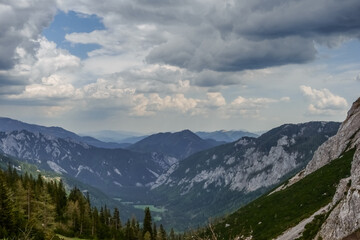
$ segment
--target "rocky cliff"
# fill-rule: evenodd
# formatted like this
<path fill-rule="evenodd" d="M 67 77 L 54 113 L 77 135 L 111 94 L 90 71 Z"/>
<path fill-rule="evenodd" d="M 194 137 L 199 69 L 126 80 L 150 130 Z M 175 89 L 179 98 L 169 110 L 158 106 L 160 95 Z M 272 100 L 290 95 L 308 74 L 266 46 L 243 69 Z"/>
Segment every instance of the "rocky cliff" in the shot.
<path fill-rule="evenodd" d="M 360 229 L 360 97 L 353 105 L 348 114 L 347 118 L 341 126 L 337 135 L 336 135 L 319 149 L 321 153 L 316 154 L 309 165 L 306 170 L 310 171 L 315 167 L 327 162 L 332 156 L 340 154 L 342 151 L 356 147 L 356 151 L 352 163 L 351 172 L 351 176 L 348 181 L 348 188 L 343 188 L 340 183 L 338 187 L 337 192 L 343 196 L 340 200 L 334 199 L 335 208 L 331 212 L 322 227 L 318 235 L 322 237 L 325 240 L 343 239 L 352 234 Z"/>
<path fill-rule="evenodd" d="M 351 149 L 356 149 L 351 166 L 351 176 L 340 181 L 332 201 L 328 206 L 326 211 L 328 216 L 322 225 L 316 239 L 331 240 L 354 239 L 360 239 L 351 237 L 360 230 L 360 97 L 353 104 L 347 115 L 347 117 L 340 127 L 336 135 L 328 139 L 325 143 L 321 145 L 315 153 L 312 159 L 306 167 L 305 170 L 290 180 L 290 185 L 295 182 L 314 172 L 318 169 L 328 164 L 333 160 L 339 158 L 345 152 Z"/>
<path fill-rule="evenodd" d="M 332 137 L 322 145 L 319 148 L 315 153 L 312 160 L 310 161 L 305 170 L 305 176 L 315 171 L 328 163 L 332 160 L 337 158 L 344 152 L 349 149 L 356 147 L 360 142 L 360 98 L 354 102 L 351 108 L 348 113 L 346 120 L 342 123 L 336 135 Z"/>

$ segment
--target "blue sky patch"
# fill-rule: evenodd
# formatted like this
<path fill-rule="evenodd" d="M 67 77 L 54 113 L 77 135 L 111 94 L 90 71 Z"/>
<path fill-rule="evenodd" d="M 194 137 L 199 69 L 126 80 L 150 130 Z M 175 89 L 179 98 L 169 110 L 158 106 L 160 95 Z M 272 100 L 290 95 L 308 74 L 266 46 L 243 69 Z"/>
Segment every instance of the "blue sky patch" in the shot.
<path fill-rule="evenodd" d="M 58 12 L 50 26 L 48 28 L 44 29 L 43 34 L 47 39 L 56 43 L 58 47 L 68 50 L 72 54 L 84 59 L 88 57 L 87 53 L 101 47 L 97 44 L 74 44 L 69 42 L 65 40 L 65 35 L 76 32 L 84 32 L 88 33 L 97 30 L 101 30 L 105 29 L 104 25 L 99 17 L 95 15 L 87 15 L 80 13 L 70 11 L 66 13 L 62 11 L 58 11 Z"/>

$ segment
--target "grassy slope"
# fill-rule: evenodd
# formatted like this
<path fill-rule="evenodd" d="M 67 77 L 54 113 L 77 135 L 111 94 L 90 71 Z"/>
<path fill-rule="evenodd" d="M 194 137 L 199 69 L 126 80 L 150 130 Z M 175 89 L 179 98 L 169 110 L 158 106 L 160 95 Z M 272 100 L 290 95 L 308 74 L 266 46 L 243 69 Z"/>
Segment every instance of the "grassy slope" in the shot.
<path fill-rule="evenodd" d="M 254 239 L 271 239 L 279 235 L 287 229 L 295 225 L 302 220 L 312 215 L 315 211 L 329 203 L 332 199 L 335 193 L 336 187 L 340 179 L 350 176 L 351 163 L 355 150 L 350 150 L 343 156 L 304 178 L 300 181 L 284 190 L 270 195 L 263 196 L 252 202 L 226 218 L 217 223 L 214 227 L 219 239 L 232 239 L 236 236 L 247 236 L 251 234 Z"/>

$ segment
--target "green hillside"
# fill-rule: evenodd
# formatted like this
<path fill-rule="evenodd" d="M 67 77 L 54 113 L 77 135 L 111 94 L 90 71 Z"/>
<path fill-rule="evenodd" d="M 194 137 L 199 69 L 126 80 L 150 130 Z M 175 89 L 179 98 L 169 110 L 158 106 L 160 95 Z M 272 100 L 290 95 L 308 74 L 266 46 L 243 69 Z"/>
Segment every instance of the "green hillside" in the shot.
<path fill-rule="evenodd" d="M 350 175 L 351 164 L 355 150 L 354 149 L 347 152 L 341 157 L 335 160 L 284 190 L 269 195 L 265 195 L 254 201 L 225 218 L 217 222 L 213 227 L 218 239 L 232 239 L 237 236 L 248 236 L 252 235 L 253 239 L 260 240 L 271 239 L 279 235 L 290 227 L 294 226 L 302 220 L 310 216 L 319 209 L 329 203 L 332 199 L 335 193 L 336 187 L 340 180 Z M 209 230 L 204 234 L 211 235 Z"/>

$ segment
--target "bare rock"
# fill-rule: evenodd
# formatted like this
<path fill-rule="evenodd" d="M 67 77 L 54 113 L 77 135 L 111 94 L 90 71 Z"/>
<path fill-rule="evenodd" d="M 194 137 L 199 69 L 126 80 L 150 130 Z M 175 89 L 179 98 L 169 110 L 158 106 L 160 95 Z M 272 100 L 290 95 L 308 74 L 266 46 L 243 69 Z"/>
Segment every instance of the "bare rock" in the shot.
<path fill-rule="evenodd" d="M 321 146 L 317 153 L 316 152 L 313 159 L 306 169 L 307 174 L 314 171 L 328 162 L 336 158 L 346 150 L 356 147 L 356 151 L 352 163 L 350 180 L 351 178 L 351 185 L 347 184 L 348 190 L 344 187 L 344 183 L 350 179 L 344 179 L 337 188 L 337 192 L 333 199 L 333 204 L 338 203 L 322 226 L 318 235 L 322 237 L 325 240 L 341 240 L 357 231 L 360 227 L 360 97 L 348 112 L 348 117 L 341 126 L 337 134 Z"/>
<path fill-rule="evenodd" d="M 309 174 L 324 166 L 333 160 L 339 157 L 345 150 L 350 149 L 360 144 L 360 97 L 353 104 L 351 108 L 348 112 L 346 120 L 342 123 L 336 135 L 332 137 L 318 148 L 314 155 L 312 159 L 306 167 L 304 176 Z"/>
<path fill-rule="evenodd" d="M 351 175 L 351 185 L 349 190 L 346 195 L 339 203 L 330 214 L 325 222 L 322 227 L 319 234 L 324 240 L 340 240 L 351 234 L 360 228 L 360 197 L 359 172 L 355 176 Z M 356 151 L 352 165 L 352 171 L 359 168 L 360 158 L 360 149 Z"/>

